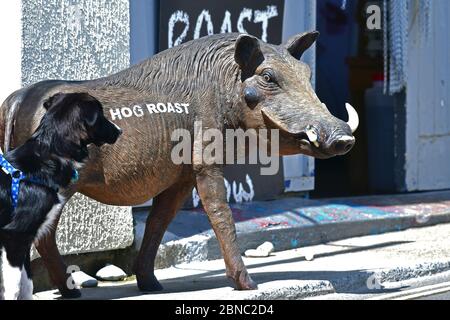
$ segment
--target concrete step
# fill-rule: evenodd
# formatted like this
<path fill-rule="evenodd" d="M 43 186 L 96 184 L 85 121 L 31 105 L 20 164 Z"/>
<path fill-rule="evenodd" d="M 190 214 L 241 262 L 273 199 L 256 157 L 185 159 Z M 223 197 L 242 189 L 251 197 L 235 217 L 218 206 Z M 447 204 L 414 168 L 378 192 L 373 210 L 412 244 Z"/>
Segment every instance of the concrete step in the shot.
<path fill-rule="evenodd" d="M 266 241 L 273 242 L 276 251 L 288 250 L 357 236 L 372 235 L 450 222 L 450 191 L 411 194 L 315 200 L 296 198 L 285 198 L 277 200 L 232 205 L 233 216 L 236 222 L 239 244 L 242 251 L 255 248 Z M 158 268 L 166 268 L 176 264 L 217 259 L 221 257 L 219 246 L 203 209 L 182 210 L 169 227 L 159 251 L 156 264 Z M 134 213 L 135 223 L 135 251 L 139 248 L 142 240 L 147 212 L 139 211 Z"/>

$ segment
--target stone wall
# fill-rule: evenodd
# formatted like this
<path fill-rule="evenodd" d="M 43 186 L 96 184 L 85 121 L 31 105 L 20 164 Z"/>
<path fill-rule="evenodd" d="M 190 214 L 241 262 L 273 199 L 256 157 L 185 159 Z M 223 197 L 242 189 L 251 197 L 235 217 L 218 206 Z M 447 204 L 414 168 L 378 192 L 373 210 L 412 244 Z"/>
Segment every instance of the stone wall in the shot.
<path fill-rule="evenodd" d="M 45 79 L 57 79 L 80 80 L 97 78 L 117 72 L 129 66 L 130 60 L 129 37 L 130 31 L 129 0 L 22 0 L 22 82 L 24 86 Z M 58 244 L 63 254 L 70 254 L 118 249 L 130 246 L 133 241 L 133 223 L 131 207 L 116 207 L 103 205 L 77 194 L 67 205 L 60 222 L 57 234 Z"/>

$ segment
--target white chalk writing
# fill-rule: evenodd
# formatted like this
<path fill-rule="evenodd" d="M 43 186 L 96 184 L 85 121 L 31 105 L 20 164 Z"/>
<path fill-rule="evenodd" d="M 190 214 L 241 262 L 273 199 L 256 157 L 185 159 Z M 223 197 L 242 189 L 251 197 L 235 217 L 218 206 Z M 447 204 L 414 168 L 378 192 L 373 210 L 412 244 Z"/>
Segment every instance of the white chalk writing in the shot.
<path fill-rule="evenodd" d="M 267 6 L 265 10 L 255 10 L 248 8 L 243 8 L 238 17 L 237 20 L 236 30 L 241 33 L 248 33 L 244 26 L 247 23 L 252 22 L 261 24 L 262 35 L 261 38 L 264 42 L 268 42 L 268 36 L 269 20 L 278 16 L 278 11 L 277 6 Z M 171 16 L 168 23 L 168 48 L 174 47 L 189 39 L 188 34 L 190 32 L 190 18 L 188 13 L 181 10 L 176 10 Z M 203 10 L 197 18 L 193 32 L 193 39 L 197 39 L 201 37 L 201 31 L 203 26 L 206 26 L 207 34 L 210 35 L 214 34 L 214 24 L 211 17 L 211 13 L 207 10 Z M 231 15 L 230 11 L 226 10 L 221 24 L 220 31 L 222 33 L 233 32 L 233 28 L 231 20 Z M 175 27 L 177 24 L 184 25 L 183 30 L 179 36 L 175 38 Z"/>
<path fill-rule="evenodd" d="M 234 180 L 231 185 L 228 180 L 224 178 L 224 182 L 226 190 L 227 196 L 227 202 L 230 202 L 231 195 L 233 195 L 234 201 L 237 203 L 247 202 L 251 202 L 254 198 L 255 194 L 253 183 L 251 178 L 247 173 L 246 178 L 246 183 L 249 189 L 248 193 L 244 188 L 243 184 L 239 182 L 239 186 Z M 192 192 L 193 207 L 198 207 L 200 203 L 200 197 L 195 187 Z"/>

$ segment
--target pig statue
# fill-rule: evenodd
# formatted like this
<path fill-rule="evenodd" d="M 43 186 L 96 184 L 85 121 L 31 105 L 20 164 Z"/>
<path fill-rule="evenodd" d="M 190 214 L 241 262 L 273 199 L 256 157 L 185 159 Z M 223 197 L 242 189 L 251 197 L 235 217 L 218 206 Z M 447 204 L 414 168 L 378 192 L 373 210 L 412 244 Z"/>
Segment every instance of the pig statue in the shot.
<path fill-rule="evenodd" d="M 102 103 L 107 117 L 123 129 L 123 135 L 114 146 L 91 147 L 89 159 L 80 170 L 79 180 L 64 192 L 66 202 L 76 191 L 105 204 L 123 206 L 133 206 L 154 198 L 152 210 L 148 218 L 143 242 L 134 266 L 139 290 L 152 291 L 163 289 L 154 275 L 154 265 L 158 247 L 169 224 L 192 191 L 196 187 L 204 208 L 218 240 L 226 266 L 226 274 L 240 291 L 258 288 L 244 265 L 236 238 L 235 226 L 230 208 L 227 204 L 222 165 L 203 161 L 196 152 L 192 152 L 192 163 L 175 164 L 170 157 L 174 143 L 170 137 L 176 128 L 187 130 L 194 135 L 194 123 L 201 121 L 203 128 L 215 128 L 221 131 L 228 129 L 279 129 L 279 155 L 303 154 L 319 158 L 326 158 L 347 153 L 355 143 L 353 132 L 358 127 L 358 114 L 347 104 L 349 119 L 347 123 L 333 116 L 318 98 L 311 85 L 311 68 L 300 60 L 301 56 L 317 39 L 319 32 L 308 32 L 294 36 L 282 45 L 270 45 L 250 35 L 234 33 L 207 36 L 164 51 L 141 63 L 108 77 L 86 81 L 72 81 L 54 80 L 40 82 L 12 93 L 0 108 L 0 146 L 7 152 L 27 140 L 36 129 L 45 111 L 43 104 L 58 93 L 84 92 L 94 97 Z M 64 297 L 78 297 L 81 291 L 66 287 L 68 275 L 55 241 L 55 232 L 59 217 L 59 212 L 49 233 L 37 243 L 37 248 L 49 272 L 51 279 Z M 84 141 L 72 141 L 80 145 Z"/>

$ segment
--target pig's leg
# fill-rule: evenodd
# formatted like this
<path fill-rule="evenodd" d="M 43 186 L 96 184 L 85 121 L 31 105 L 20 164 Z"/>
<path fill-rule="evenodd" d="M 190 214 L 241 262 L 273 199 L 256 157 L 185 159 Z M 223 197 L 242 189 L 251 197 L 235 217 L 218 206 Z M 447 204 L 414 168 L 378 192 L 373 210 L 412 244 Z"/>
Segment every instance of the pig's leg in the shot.
<path fill-rule="evenodd" d="M 226 190 L 225 190 L 223 173 L 221 169 L 217 167 L 208 167 L 198 170 L 196 178 L 198 192 L 210 222 L 213 228 L 220 245 L 221 251 L 225 261 L 226 267 L 226 273 L 229 278 L 233 280 L 238 290 L 249 290 L 256 289 L 257 286 L 250 276 L 243 262 L 239 248 L 237 244 L 235 224 L 233 219 L 231 210 L 226 201 Z"/>
<path fill-rule="evenodd" d="M 58 289 L 64 298 L 77 298 L 81 296 L 81 291 L 78 289 L 68 287 L 68 279 L 70 275 L 67 271 L 67 266 L 64 262 L 59 252 L 56 242 L 56 230 L 64 206 L 62 206 L 61 210 L 55 214 L 55 219 L 50 227 L 50 231 L 40 238 L 35 244 L 38 251 L 41 256 L 42 260 L 48 271 L 51 281 Z M 72 193 L 66 197 L 67 201 L 74 194 Z"/>
<path fill-rule="evenodd" d="M 163 289 L 161 285 L 154 275 L 154 269 L 156 254 L 164 234 L 168 226 L 192 190 L 194 183 L 192 180 L 177 183 L 157 196 L 154 200 L 152 209 L 147 219 L 145 233 L 138 257 L 135 264 L 135 270 L 138 286 L 141 291 L 159 291 Z"/>

